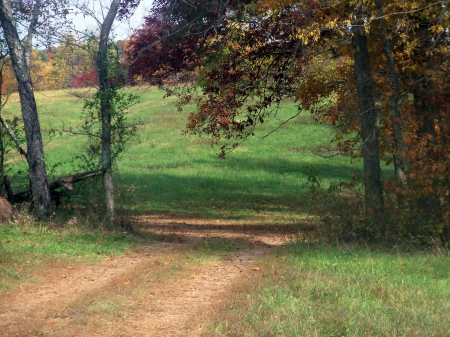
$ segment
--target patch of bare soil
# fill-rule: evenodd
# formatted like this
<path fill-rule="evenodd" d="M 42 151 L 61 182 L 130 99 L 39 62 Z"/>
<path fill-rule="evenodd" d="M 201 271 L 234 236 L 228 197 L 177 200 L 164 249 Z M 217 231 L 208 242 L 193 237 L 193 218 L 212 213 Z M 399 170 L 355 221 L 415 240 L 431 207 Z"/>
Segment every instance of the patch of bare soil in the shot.
<path fill-rule="evenodd" d="M 262 225 L 222 219 L 218 220 L 205 219 L 177 218 L 170 217 L 150 216 L 143 216 L 135 217 L 135 221 L 140 231 L 144 231 L 150 233 L 163 240 L 168 240 L 172 242 L 189 243 L 203 240 L 218 239 L 223 239 L 253 244 L 253 245 L 278 246 L 294 241 L 298 238 L 299 231 L 304 236 L 309 236 L 313 234 L 315 227 L 302 225 L 301 227 L 297 227 L 288 225 L 280 225 L 272 226 L 266 224 Z"/>
<path fill-rule="evenodd" d="M 38 286 L 19 289 L 0 298 L 0 336 L 6 336 L 201 336 L 211 310 L 228 295 L 243 276 L 250 277 L 258 271 L 255 261 L 273 247 L 294 239 L 291 229 L 272 232 L 256 226 L 235 226 L 231 224 L 218 224 L 185 220 L 178 221 L 140 217 L 138 220 L 140 229 L 150 232 L 168 242 L 159 242 L 120 257 L 109 258 L 95 265 L 60 265 L 56 263 L 38 273 L 37 278 L 41 282 Z M 201 264 L 174 278 L 168 278 L 154 281 L 150 286 L 143 276 L 155 274 L 160 257 L 168 255 L 173 247 L 184 247 L 200 240 L 210 240 L 217 238 L 251 243 L 247 247 L 238 249 L 231 254 L 225 256 L 214 264 Z M 80 312 L 80 302 L 90 301 L 95 302 L 95 298 L 103 298 L 109 293 L 114 295 L 125 285 L 133 288 L 134 293 L 139 293 L 139 300 L 125 306 L 119 314 L 88 318 L 91 314 L 88 309 Z M 137 274 L 142 275 L 134 282 L 124 281 Z"/>
<path fill-rule="evenodd" d="M 7 294 L 0 299 L 0 330 L 2 336 L 25 336 L 32 333 L 34 328 L 45 324 L 49 320 L 48 313 L 62 311 L 67 307 L 77 298 L 87 293 L 93 293 L 105 286 L 114 278 L 134 268 L 144 260 L 145 256 L 126 255 L 120 257 L 108 258 L 99 264 L 86 266 L 78 265 L 59 266 L 57 262 L 49 266 L 44 270 L 37 273 L 36 277 L 40 284 L 34 287 L 29 286 L 25 288 L 21 286 L 18 290 Z"/>
<path fill-rule="evenodd" d="M 246 275 L 258 272 L 251 268 L 252 263 L 265 252 L 266 248 L 257 247 L 238 251 L 230 259 L 225 259 L 214 265 L 200 268 L 186 277 L 172 281 L 155 290 L 147 299 L 148 306 L 132 312 L 133 321 L 123 320 L 116 322 L 114 336 L 150 336 L 154 337 L 177 336 L 200 336 L 204 328 L 204 323 L 208 320 L 209 310 L 223 300 L 227 293 L 231 290 L 231 286 L 245 273 Z"/>

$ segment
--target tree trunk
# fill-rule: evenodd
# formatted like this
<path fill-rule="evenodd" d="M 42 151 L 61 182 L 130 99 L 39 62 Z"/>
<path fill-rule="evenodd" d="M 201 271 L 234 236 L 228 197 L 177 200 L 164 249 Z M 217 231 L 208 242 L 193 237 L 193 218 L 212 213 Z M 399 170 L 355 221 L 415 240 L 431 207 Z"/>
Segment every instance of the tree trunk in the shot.
<path fill-rule="evenodd" d="M 20 40 L 18 33 L 14 24 L 15 20 L 12 15 L 12 10 L 10 0 L 0 0 L 0 20 L 6 41 L 8 45 L 18 85 L 18 89 L 21 103 L 22 114 L 24 122 L 27 145 L 27 159 L 32 193 L 36 217 L 41 218 L 48 217 L 52 211 L 52 206 L 50 193 L 48 185 L 44 156 L 43 145 L 33 88 L 25 50 Z M 29 30 L 35 30 L 31 26 Z"/>
<path fill-rule="evenodd" d="M 369 56 L 367 45 L 367 39 L 364 26 L 363 21 L 359 20 L 358 24 L 352 26 L 352 45 L 354 53 L 354 61 L 356 77 L 357 91 L 362 132 L 363 148 L 364 172 L 365 202 L 366 214 L 373 217 L 375 220 L 379 217 L 380 213 L 383 208 L 383 194 L 381 182 L 381 174 L 378 133 L 376 120 L 375 105 L 370 71 Z"/>
<path fill-rule="evenodd" d="M 0 127 L 0 193 L 4 192 L 3 191 L 4 185 L 4 166 L 5 148 L 3 138 L 3 131 Z M 1 116 L 2 118 L 1 113 L 3 106 L 3 99 L 1 91 L 2 90 L 3 82 L 3 67 L 4 63 L 2 61 L 2 65 L 0 65 L 0 118 Z"/>
<path fill-rule="evenodd" d="M 111 139 L 111 99 L 109 89 L 108 66 L 107 51 L 109 34 L 119 8 L 120 0 L 112 0 L 108 13 L 103 22 L 101 28 L 97 66 L 101 98 L 101 103 L 102 143 L 101 165 L 104 170 L 103 182 L 105 191 L 105 202 L 107 221 L 111 226 L 114 222 L 114 184 L 112 174 Z"/>
<path fill-rule="evenodd" d="M 3 137 L 3 129 L 0 128 L 0 193 L 3 194 L 4 184 L 4 165 L 5 149 Z M 1 80 L 0 82 L 0 89 L 1 87 Z M 1 101 L 0 103 L 1 105 Z"/>
<path fill-rule="evenodd" d="M 427 89 L 431 91 L 432 88 L 427 88 L 427 83 L 425 83 L 423 91 L 417 88 L 413 93 L 415 102 L 415 107 L 422 119 L 422 122 L 417 135 L 420 139 L 425 135 L 430 135 L 432 146 L 437 146 L 437 140 L 435 126 L 435 113 L 431 110 L 429 105 L 421 101 L 421 98 L 426 90 Z M 416 201 L 421 215 L 426 216 L 427 220 L 432 222 L 441 220 L 442 216 L 440 203 L 440 199 L 437 193 L 437 187 L 439 184 L 438 178 L 435 177 L 431 179 L 432 181 L 432 191 L 426 196 L 422 196 Z M 423 223 L 423 222 L 418 224 L 419 229 Z M 423 146 L 429 146 L 428 144 Z M 429 153 L 432 151 L 426 151 Z"/>
<path fill-rule="evenodd" d="M 406 185 L 406 178 L 405 171 L 409 168 L 408 149 L 403 140 L 403 135 L 400 122 L 401 116 L 398 104 L 400 93 L 400 81 L 395 66 L 395 62 L 390 41 L 387 35 L 388 33 L 383 13 L 381 0 L 375 0 L 378 11 L 383 42 L 383 50 L 387 60 L 389 71 L 389 78 L 392 84 L 392 95 L 390 99 L 391 111 L 391 119 L 395 149 L 394 158 L 394 162 L 395 172 L 398 179 L 404 185 Z"/>

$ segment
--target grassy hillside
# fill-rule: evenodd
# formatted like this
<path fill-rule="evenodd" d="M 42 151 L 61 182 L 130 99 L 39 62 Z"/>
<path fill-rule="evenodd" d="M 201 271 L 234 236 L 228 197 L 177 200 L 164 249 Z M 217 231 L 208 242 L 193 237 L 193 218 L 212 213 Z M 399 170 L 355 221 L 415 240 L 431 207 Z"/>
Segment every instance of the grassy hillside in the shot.
<path fill-rule="evenodd" d="M 128 114 L 129 119 L 144 124 L 139 126 L 139 141 L 129 145 L 126 152 L 117 163 L 118 168 L 117 183 L 125 187 L 121 190 L 128 196 L 124 206 L 139 212 L 168 213 L 194 217 L 240 219 L 251 217 L 265 222 L 282 221 L 296 222 L 308 213 L 308 191 L 304 186 L 306 179 L 303 168 L 308 164 L 316 165 L 319 177 L 324 178 L 325 186 L 328 179 L 349 179 L 352 172 L 361 166 L 360 162 L 351 162 L 350 158 L 341 156 L 326 159 L 312 153 L 321 146 L 329 146 L 332 136 L 331 127 L 313 122 L 308 113 L 304 113 L 266 138 L 261 138 L 297 111 L 293 103 L 286 103 L 281 110 L 278 117 L 260 127 L 257 134 L 227 156 L 226 161 L 217 158 L 218 148 L 210 148 L 208 138 L 189 137 L 182 134 L 188 110 L 195 107 L 188 107 L 184 113 L 177 112 L 172 98 L 163 98 L 164 93 L 153 88 L 138 90 L 140 102 L 131 108 Z M 36 94 L 42 128 L 45 139 L 46 160 L 51 175 L 56 177 L 77 172 L 78 164 L 72 160 L 85 148 L 86 137 L 63 132 L 71 127 L 75 132 L 82 122 L 81 113 L 83 102 L 66 91 L 45 91 Z M 19 103 L 17 97 L 13 97 L 4 112 L 6 117 L 19 113 Z M 22 168 L 15 152 L 8 163 L 15 163 L 12 169 Z"/>

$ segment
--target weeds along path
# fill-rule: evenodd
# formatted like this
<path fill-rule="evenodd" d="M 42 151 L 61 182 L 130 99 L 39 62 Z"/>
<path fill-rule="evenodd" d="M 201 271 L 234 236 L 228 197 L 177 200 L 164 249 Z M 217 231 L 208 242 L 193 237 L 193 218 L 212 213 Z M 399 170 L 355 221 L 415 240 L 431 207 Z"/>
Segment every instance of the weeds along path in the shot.
<path fill-rule="evenodd" d="M 55 263 L 38 273 L 39 285 L 19 289 L 0 298 L 0 336 L 199 336 L 203 333 L 212 309 L 225 299 L 242 277 L 251 277 L 259 272 L 253 262 L 272 248 L 287 241 L 286 232 L 276 234 L 265 231 L 239 230 L 225 225 L 189 224 L 184 221 L 168 223 L 155 221 L 146 217 L 138 219 L 142 230 L 147 230 L 169 242 L 158 242 L 145 247 L 138 247 L 135 252 L 118 257 L 109 258 L 95 265 L 62 265 Z M 192 253 L 200 243 L 213 238 L 223 238 L 247 243 L 226 253 L 216 252 L 215 258 L 194 259 Z"/>

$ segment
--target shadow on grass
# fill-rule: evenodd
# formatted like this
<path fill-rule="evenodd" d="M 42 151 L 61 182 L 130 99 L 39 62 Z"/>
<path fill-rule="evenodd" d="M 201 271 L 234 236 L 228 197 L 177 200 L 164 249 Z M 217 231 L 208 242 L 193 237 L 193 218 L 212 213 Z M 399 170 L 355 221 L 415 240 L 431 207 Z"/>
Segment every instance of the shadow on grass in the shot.
<path fill-rule="evenodd" d="M 196 217 L 212 219 L 218 218 L 241 219 L 250 214 L 275 213 L 284 213 L 288 210 L 297 212 L 301 211 L 298 207 L 305 203 L 308 194 L 307 190 L 298 188 L 284 189 L 275 182 L 266 181 L 261 183 L 250 181 L 237 181 L 207 177 L 193 176 L 178 176 L 160 172 L 151 174 L 131 175 L 121 176 L 126 184 L 134 183 L 139 187 L 134 191 L 130 202 L 134 203 L 137 213 L 148 212 L 164 215 L 178 214 L 187 217 Z"/>
<path fill-rule="evenodd" d="M 231 224 L 224 224 L 206 223 L 200 224 L 185 222 L 175 222 L 161 223 L 155 220 L 145 219 L 145 216 L 141 216 L 140 221 L 134 223 L 135 233 L 139 236 L 147 237 L 159 242 L 186 243 L 194 243 L 209 242 L 215 246 L 219 242 L 236 243 L 246 246 L 263 246 L 274 247 L 300 240 L 303 241 L 312 241 L 315 233 L 315 227 L 309 224 L 281 225 L 273 226 L 275 225 Z"/>
<path fill-rule="evenodd" d="M 312 163 L 310 161 L 300 162 L 290 160 L 265 158 L 252 159 L 236 157 L 232 157 L 232 158 L 220 161 L 217 166 L 219 166 L 225 170 L 232 170 L 236 172 L 263 171 L 272 174 L 277 174 L 281 175 L 288 174 L 292 173 L 304 177 L 305 168 L 308 164 L 312 164 L 318 169 L 318 179 L 334 179 L 347 180 L 353 171 L 359 168 L 359 163 L 352 166 L 349 162 L 347 158 L 336 157 L 327 159 L 318 157 L 318 160 Z M 196 160 L 191 163 L 194 165 L 204 166 L 211 165 L 211 161 L 205 160 Z M 303 151 L 312 155 L 314 155 L 309 151 Z"/>
<path fill-rule="evenodd" d="M 305 185 L 307 179 L 298 163 L 286 160 L 276 161 L 268 159 L 249 160 L 235 158 L 231 160 L 221 161 L 217 167 L 211 167 L 211 163 L 206 161 L 194 161 L 189 169 L 163 168 L 156 170 L 142 170 L 140 174 L 127 172 L 120 175 L 125 186 L 133 184 L 137 187 L 130 196 L 129 203 L 134 205 L 134 212 L 168 216 L 208 219 L 244 219 L 249 216 L 266 218 L 275 217 L 298 217 L 301 213 L 311 214 L 313 207 L 309 190 Z M 328 164 L 317 165 L 317 179 L 324 180 L 331 177 L 329 172 L 333 172 L 332 179 L 339 180 L 347 180 L 353 171 L 351 167 L 336 166 Z"/>

